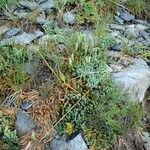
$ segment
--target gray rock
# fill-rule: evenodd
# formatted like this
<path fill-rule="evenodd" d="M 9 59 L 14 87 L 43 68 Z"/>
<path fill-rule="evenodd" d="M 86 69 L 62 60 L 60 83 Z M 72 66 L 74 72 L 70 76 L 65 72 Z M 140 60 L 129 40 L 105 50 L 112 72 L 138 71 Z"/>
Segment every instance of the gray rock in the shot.
<path fill-rule="evenodd" d="M 121 51 L 121 50 L 123 46 L 121 43 L 118 43 L 114 44 L 111 48 L 111 50 L 117 51 Z"/>
<path fill-rule="evenodd" d="M 148 26 L 150 24 L 146 21 L 140 20 L 139 19 L 135 19 L 135 22 L 143 25 Z"/>
<path fill-rule="evenodd" d="M 120 16 L 124 21 L 128 22 L 134 20 L 135 16 L 134 18 L 134 15 L 131 14 L 124 10 L 121 10 L 120 12 Z"/>
<path fill-rule="evenodd" d="M 37 126 L 35 124 L 28 114 L 29 113 L 27 113 L 24 111 L 18 111 L 16 115 L 15 130 L 17 131 L 17 135 L 19 136 L 23 136 L 25 134 L 29 131 L 35 128 Z"/>
<path fill-rule="evenodd" d="M 43 25 L 47 23 L 48 23 L 48 20 L 44 18 L 46 17 L 42 17 L 40 16 L 36 18 L 36 22 L 41 25 Z"/>
<path fill-rule="evenodd" d="M 134 24 L 126 26 L 126 29 L 124 33 L 126 37 L 131 38 L 137 38 L 139 35 L 139 31 L 136 27 L 135 29 L 135 25 Z"/>
<path fill-rule="evenodd" d="M 150 150 L 150 133 L 146 132 L 142 132 L 143 135 L 142 138 L 144 142 L 144 150 Z"/>
<path fill-rule="evenodd" d="M 53 0 L 47 0 L 47 1 L 40 4 L 38 9 L 40 10 L 38 11 L 46 11 L 51 9 L 54 8 L 54 4 Z"/>
<path fill-rule="evenodd" d="M 144 31 L 144 30 L 148 29 L 148 27 L 141 24 L 136 24 L 135 27 L 140 31 Z"/>
<path fill-rule="evenodd" d="M 119 72 L 111 74 L 114 81 L 118 87 L 124 93 L 128 95 L 130 99 L 136 102 L 142 102 L 144 98 L 145 94 L 145 93 L 150 86 L 150 69 L 149 67 L 144 60 L 140 59 L 133 59 L 131 60 L 132 64 L 133 65 L 131 65 L 125 69 Z"/>
<path fill-rule="evenodd" d="M 48 0 L 37 0 L 38 4 L 41 4 L 46 2 Z"/>
<path fill-rule="evenodd" d="M 63 19 L 65 23 L 71 25 L 75 24 L 76 21 L 75 16 L 72 12 L 68 11 L 69 12 L 65 12 L 63 16 Z"/>
<path fill-rule="evenodd" d="M 29 44 L 34 40 L 42 36 L 43 36 L 44 33 L 40 31 L 36 31 L 33 33 L 29 33 L 31 34 L 24 32 L 23 34 L 15 36 L 11 38 L 7 38 L 2 40 L 0 43 L 0 45 L 4 46 L 3 45 L 19 44 L 24 45 Z"/>
<path fill-rule="evenodd" d="M 14 12 L 15 17 L 16 15 L 19 19 L 23 19 L 25 18 L 30 14 L 28 12 L 22 11 L 20 12 Z"/>
<path fill-rule="evenodd" d="M 50 150 L 72 150 L 70 145 L 66 142 L 61 140 L 55 139 L 54 138 L 51 142 L 50 146 Z"/>
<path fill-rule="evenodd" d="M 19 4 L 23 7 L 28 9 L 31 10 L 31 11 L 36 9 L 38 5 L 36 2 L 31 2 L 26 0 L 23 0 L 19 1 Z"/>
<path fill-rule="evenodd" d="M 83 34 L 83 35 L 85 39 L 85 41 L 89 44 L 91 44 L 95 43 L 94 35 L 93 35 L 92 31 L 88 30 L 84 30 L 80 32 Z"/>
<path fill-rule="evenodd" d="M 22 102 L 21 107 L 22 110 L 28 111 L 29 109 L 29 107 L 30 109 L 32 105 L 32 101 L 30 100 L 24 100 L 26 101 Z"/>
<path fill-rule="evenodd" d="M 150 41 L 150 36 L 147 32 L 143 31 L 141 31 L 141 33 L 144 39 L 148 41 L 149 43 Z"/>
<path fill-rule="evenodd" d="M 20 32 L 20 29 L 16 28 L 13 28 L 7 32 L 5 36 L 8 38 L 12 37 L 16 35 Z"/>
<path fill-rule="evenodd" d="M 70 150 L 88 150 L 87 146 L 84 141 L 81 135 L 82 134 L 78 134 L 75 138 L 70 141 L 69 143 L 72 149 Z"/>
<path fill-rule="evenodd" d="M 78 134 L 75 138 L 68 142 L 64 142 L 66 141 L 56 139 L 56 138 L 52 140 L 50 146 L 50 150 L 88 150 L 88 149 L 81 135 L 82 134 Z"/>
<path fill-rule="evenodd" d="M 125 30 L 125 27 L 121 25 L 114 24 L 110 24 L 110 28 L 114 30 L 118 30 L 123 31 Z"/>
<path fill-rule="evenodd" d="M 123 25 L 124 24 L 124 20 L 117 16 L 115 16 L 115 20 L 118 24 Z"/>

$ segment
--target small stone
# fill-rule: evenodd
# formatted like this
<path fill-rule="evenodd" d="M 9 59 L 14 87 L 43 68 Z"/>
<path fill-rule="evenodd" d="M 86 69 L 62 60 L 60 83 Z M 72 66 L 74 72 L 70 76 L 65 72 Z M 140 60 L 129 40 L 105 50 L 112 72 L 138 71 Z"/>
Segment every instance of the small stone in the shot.
<path fill-rule="evenodd" d="M 30 13 L 26 12 L 22 11 L 23 12 L 14 12 L 14 15 L 18 17 L 19 19 L 23 19 L 27 17 L 29 14 Z"/>
<path fill-rule="evenodd" d="M 38 11 L 47 11 L 53 8 L 54 8 L 54 4 L 53 0 L 49 0 L 40 4 L 38 9 L 40 10 Z"/>
<path fill-rule="evenodd" d="M 16 28 L 13 28 L 6 33 L 6 37 L 8 38 L 12 37 L 16 35 L 20 32 L 20 29 Z"/>
<path fill-rule="evenodd" d="M 140 19 L 135 19 L 135 22 L 141 24 L 145 26 L 148 26 L 149 25 L 147 21 L 139 20 Z"/>
<path fill-rule="evenodd" d="M 71 25 L 75 24 L 76 18 L 75 20 L 75 15 L 72 13 L 68 11 L 69 12 L 65 12 L 63 18 L 63 19 L 65 23 Z"/>
<path fill-rule="evenodd" d="M 150 42 L 150 36 L 147 32 L 143 31 L 141 33 L 144 39 Z"/>
<path fill-rule="evenodd" d="M 24 135 L 29 131 L 33 129 L 35 129 L 36 125 L 35 124 L 28 114 L 29 113 L 27 113 L 24 111 L 18 111 L 16 115 L 15 130 L 17 131 L 17 135 L 19 136 L 23 136 Z"/>
<path fill-rule="evenodd" d="M 147 29 L 148 29 L 148 27 L 140 24 L 136 24 L 135 26 L 139 31 L 143 31 Z"/>
<path fill-rule="evenodd" d="M 115 16 L 115 20 L 118 24 L 123 25 L 124 24 L 124 20 L 117 16 Z"/>
<path fill-rule="evenodd" d="M 46 1 L 48 0 L 37 0 L 39 5 L 40 4 L 47 2 Z"/>
<path fill-rule="evenodd" d="M 49 20 L 47 20 L 43 17 L 40 16 L 36 18 L 36 22 L 41 25 L 43 25 L 49 22 L 47 21 Z"/>
<path fill-rule="evenodd" d="M 31 109 L 32 104 L 31 100 L 24 100 L 26 101 L 22 102 L 21 107 L 22 110 L 28 111 L 29 109 L 30 107 Z"/>
<path fill-rule="evenodd" d="M 32 2 L 24 0 L 25 1 L 22 0 L 18 2 L 20 3 L 19 4 L 23 7 L 28 9 L 31 10 L 31 11 L 36 9 L 38 5 L 36 2 Z"/>
<path fill-rule="evenodd" d="M 117 43 L 111 47 L 111 50 L 116 51 L 121 51 L 122 47 L 123 47 L 121 43 Z"/>
<path fill-rule="evenodd" d="M 128 25 L 126 28 L 125 32 L 124 33 L 127 38 L 137 38 L 139 35 L 139 30 L 136 28 L 135 27 L 134 23 L 133 25 Z"/>
<path fill-rule="evenodd" d="M 121 10 L 120 15 L 120 16 L 124 21 L 128 22 L 134 20 L 135 16 L 134 18 L 134 15 L 131 14 L 124 10 Z"/>

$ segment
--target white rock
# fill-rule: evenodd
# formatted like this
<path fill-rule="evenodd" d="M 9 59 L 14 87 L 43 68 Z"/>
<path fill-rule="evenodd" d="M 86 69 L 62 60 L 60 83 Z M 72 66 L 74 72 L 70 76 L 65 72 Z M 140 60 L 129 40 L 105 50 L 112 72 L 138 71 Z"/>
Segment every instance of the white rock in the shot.
<path fill-rule="evenodd" d="M 145 94 L 145 93 L 150 86 L 150 69 L 149 67 L 144 60 L 140 59 L 134 59 L 133 58 L 132 63 L 134 63 L 127 68 L 119 72 L 115 73 L 112 74 L 112 78 L 118 87 L 124 93 L 128 95 L 131 100 L 138 102 L 142 102 L 144 98 Z"/>

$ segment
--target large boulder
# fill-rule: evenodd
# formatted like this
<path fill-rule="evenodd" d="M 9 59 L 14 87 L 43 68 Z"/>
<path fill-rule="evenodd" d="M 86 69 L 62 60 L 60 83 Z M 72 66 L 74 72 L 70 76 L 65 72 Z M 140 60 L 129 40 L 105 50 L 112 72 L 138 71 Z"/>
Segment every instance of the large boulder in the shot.
<path fill-rule="evenodd" d="M 128 67 L 116 73 L 112 73 L 112 77 L 114 81 L 120 90 L 124 93 L 128 95 L 131 100 L 138 102 L 142 102 L 144 98 L 145 94 L 147 90 L 150 86 L 150 69 L 149 67 L 144 60 L 140 59 L 133 59 L 132 62 L 132 64 Z"/>

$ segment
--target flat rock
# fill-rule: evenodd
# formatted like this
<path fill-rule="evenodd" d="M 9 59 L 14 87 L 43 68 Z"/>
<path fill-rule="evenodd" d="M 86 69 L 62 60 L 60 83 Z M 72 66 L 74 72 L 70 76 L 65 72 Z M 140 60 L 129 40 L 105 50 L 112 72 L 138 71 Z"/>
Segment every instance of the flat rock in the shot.
<path fill-rule="evenodd" d="M 69 143 L 72 149 L 70 150 L 88 150 L 87 146 L 84 141 L 81 134 L 78 134 L 75 138 L 70 141 Z"/>
<path fill-rule="evenodd" d="M 63 19 L 64 23 L 71 25 L 75 24 L 76 18 L 75 20 L 75 16 L 72 12 L 68 11 L 69 12 L 65 12 L 63 16 Z"/>
<path fill-rule="evenodd" d="M 41 11 L 47 11 L 53 8 L 54 8 L 54 4 L 53 0 L 47 0 L 47 1 L 40 4 L 38 8 L 40 12 Z"/>
<path fill-rule="evenodd" d="M 88 149 L 81 135 L 82 134 L 78 134 L 75 138 L 68 142 L 56 139 L 56 138 L 52 140 L 50 146 L 50 150 L 88 150 Z"/>
<path fill-rule="evenodd" d="M 47 21 L 49 20 L 45 19 L 45 17 L 40 16 L 36 18 L 36 22 L 40 25 L 44 25 L 45 24 L 49 22 Z"/>
<path fill-rule="evenodd" d="M 23 136 L 25 134 L 29 131 L 35 128 L 37 126 L 35 124 L 28 114 L 29 113 L 27 113 L 24 111 L 18 111 L 16 115 L 15 130 L 17 131 L 17 135 L 19 136 Z"/>
<path fill-rule="evenodd" d="M 115 16 L 115 20 L 118 24 L 123 25 L 124 24 L 124 20 L 117 16 Z"/>
<path fill-rule="evenodd" d="M 121 50 L 123 46 L 121 43 L 118 43 L 114 44 L 111 48 L 111 50 L 117 51 L 121 51 Z"/>
<path fill-rule="evenodd" d="M 133 59 L 132 61 L 132 65 L 124 69 L 119 72 L 115 73 L 112 74 L 112 78 L 118 87 L 123 93 L 127 94 L 132 101 L 138 102 L 142 102 L 144 98 L 145 94 L 145 93 L 150 86 L 150 69 L 149 67 L 144 60 L 140 59 Z"/>
<path fill-rule="evenodd" d="M 4 46 L 3 45 L 19 44 L 24 45 L 29 44 L 34 40 L 42 36 L 44 33 L 40 31 L 36 31 L 33 33 L 28 33 L 24 32 L 23 34 L 15 36 L 11 38 L 7 38 L 2 40 L 0 43 L 0 45 Z"/>
<path fill-rule="evenodd" d="M 20 32 L 20 29 L 14 27 L 14 28 L 11 29 L 4 35 L 8 38 L 12 37 L 16 35 Z"/>
<path fill-rule="evenodd" d="M 118 30 L 123 31 L 125 30 L 125 27 L 121 25 L 115 24 L 110 24 L 110 28 L 114 30 Z"/>
<path fill-rule="evenodd" d="M 14 12 L 14 15 L 20 19 L 22 19 L 26 18 L 29 14 L 28 12 L 22 11 L 20 12 Z"/>
<path fill-rule="evenodd" d="M 36 9 L 38 5 L 36 2 L 33 2 L 25 0 L 21 0 L 20 2 L 19 0 L 19 4 L 23 7 L 28 9 L 31 10 L 31 11 Z"/>
<path fill-rule="evenodd" d="M 134 20 L 135 16 L 134 18 L 134 15 L 131 14 L 124 10 L 121 10 L 120 12 L 120 16 L 124 21 L 128 22 Z"/>

